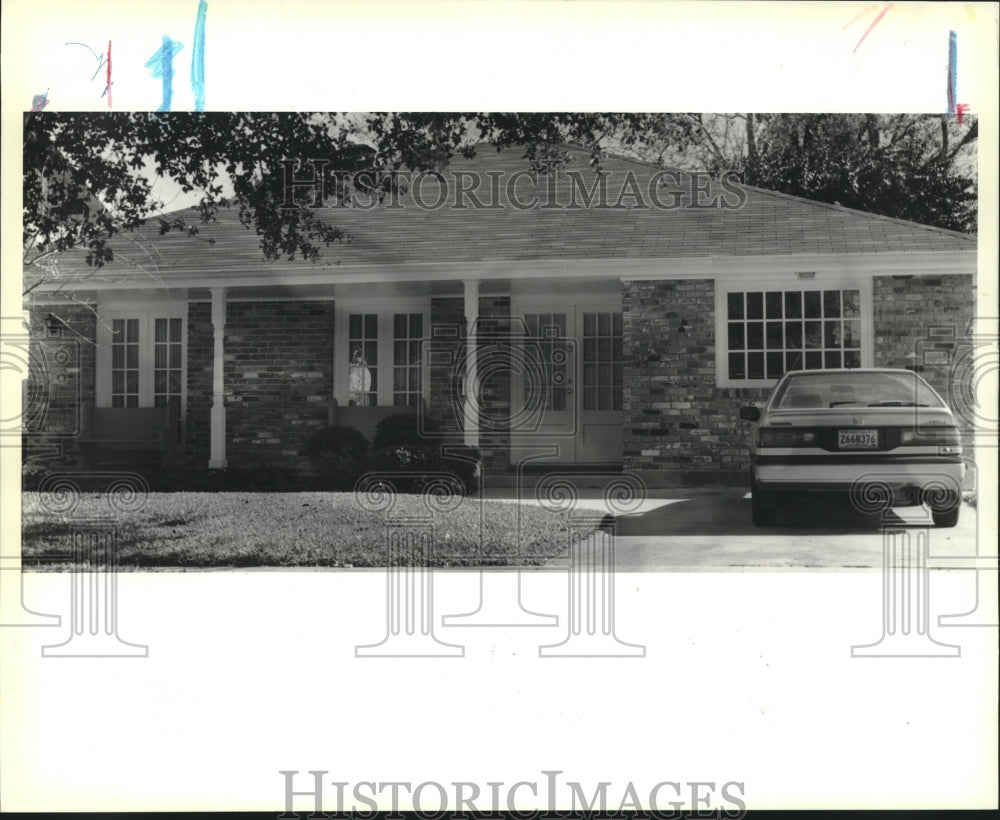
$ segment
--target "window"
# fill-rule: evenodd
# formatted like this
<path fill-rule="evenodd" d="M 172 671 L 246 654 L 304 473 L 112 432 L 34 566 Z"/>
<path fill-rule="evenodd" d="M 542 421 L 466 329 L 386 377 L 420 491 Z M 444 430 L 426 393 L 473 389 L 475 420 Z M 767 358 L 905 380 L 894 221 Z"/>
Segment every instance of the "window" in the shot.
<path fill-rule="evenodd" d="M 101 320 L 98 324 L 97 377 L 97 400 L 100 405 L 124 408 L 166 406 L 174 398 L 184 401 L 185 343 L 184 319 L 178 313 L 187 307 L 174 309 L 114 311 L 101 308 Z"/>
<path fill-rule="evenodd" d="M 396 313 L 393 318 L 394 335 L 393 372 L 393 405 L 398 406 L 412 406 L 418 404 L 422 394 L 422 377 L 420 341 L 423 336 L 423 315 L 419 313 Z"/>
<path fill-rule="evenodd" d="M 582 378 L 584 410 L 622 410 L 623 347 L 622 342 L 622 314 L 618 312 L 584 312 L 583 317 L 583 367 Z"/>
<path fill-rule="evenodd" d="M 428 323 L 425 313 L 419 308 L 363 312 L 348 308 L 338 314 L 335 348 L 343 352 L 336 353 L 335 372 L 335 395 L 341 403 L 351 406 L 414 406 L 423 398 L 426 385 L 422 365 L 422 343 Z"/>
<path fill-rule="evenodd" d="M 863 300 L 866 292 L 860 287 L 797 289 L 775 287 L 749 291 L 730 291 L 723 293 L 720 308 L 723 313 L 721 324 L 723 352 L 719 362 L 720 384 L 734 386 L 772 382 L 790 371 L 809 369 L 860 368 L 865 360 Z"/>

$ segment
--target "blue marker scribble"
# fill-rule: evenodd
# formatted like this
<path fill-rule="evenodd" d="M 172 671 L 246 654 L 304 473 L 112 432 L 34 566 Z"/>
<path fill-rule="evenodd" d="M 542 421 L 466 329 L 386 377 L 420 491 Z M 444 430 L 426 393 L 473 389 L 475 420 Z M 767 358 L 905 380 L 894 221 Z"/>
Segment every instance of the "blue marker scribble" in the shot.
<path fill-rule="evenodd" d="M 41 111 L 49 104 L 48 95 L 49 91 L 48 89 L 42 94 L 33 96 L 31 107 L 30 111 L 35 112 Z"/>
<path fill-rule="evenodd" d="M 89 50 L 97 62 L 97 66 L 91 78 L 91 80 L 95 79 L 105 64 L 106 55 L 97 52 L 87 44 L 78 42 L 67 42 L 63 45 L 70 45 L 81 46 Z"/>
<path fill-rule="evenodd" d="M 182 43 L 171 40 L 168 36 L 164 35 L 162 39 L 162 47 L 145 63 L 146 67 L 151 69 L 152 78 L 158 78 L 162 80 L 162 101 L 157 111 L 161 112 L 170 111 L 172 102 L 173 58 L 183 47 Z"/>
<path fill-rule="evenodd" d="M 954 117 L 956 113 L 957 58 L 957 35 L 955 31 L 950 31 L 949 36 L 948 65 L 947 92 L 947 114 Z"/>
<path fill-rule="evenodd" d="M 195 99 L 194 104 L 194 111 L 204 111 L 204 57 L 205 35 L 205 21 L 207 6 L 206 0 L 200 0 L 198 8 L 192 50 L 191 83 Z"/>

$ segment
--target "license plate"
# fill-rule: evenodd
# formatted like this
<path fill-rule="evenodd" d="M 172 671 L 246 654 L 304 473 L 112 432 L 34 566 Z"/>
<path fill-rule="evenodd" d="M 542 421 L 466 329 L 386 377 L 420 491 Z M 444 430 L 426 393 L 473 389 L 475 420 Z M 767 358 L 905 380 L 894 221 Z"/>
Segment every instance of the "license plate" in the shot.
<path fill-rule="evenodd" d="M 873 429 L 860 429 L 856 430 L 838 430 L 838 445 L 839 449 L 876 449 L 878 446 L 878 431 Z"/>

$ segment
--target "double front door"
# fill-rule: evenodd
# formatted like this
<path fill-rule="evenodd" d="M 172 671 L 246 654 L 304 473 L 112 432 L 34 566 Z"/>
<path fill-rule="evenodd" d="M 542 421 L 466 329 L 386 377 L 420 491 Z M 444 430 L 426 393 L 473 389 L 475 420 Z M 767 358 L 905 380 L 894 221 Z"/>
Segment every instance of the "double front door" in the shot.
<path fill-rule="evenodd" d="M 622 315 L 617 306 L 514 302 L 515 325 L 521 323 L 524 331 L 516 367 L 512 369 L 511 392 L 511 464 L 539 454 L 539 447 L 554 446 L 557 451 L 544 463 L 575 464 L 620 464 L 622 460 L 622 403 L 623 369 Z"/>

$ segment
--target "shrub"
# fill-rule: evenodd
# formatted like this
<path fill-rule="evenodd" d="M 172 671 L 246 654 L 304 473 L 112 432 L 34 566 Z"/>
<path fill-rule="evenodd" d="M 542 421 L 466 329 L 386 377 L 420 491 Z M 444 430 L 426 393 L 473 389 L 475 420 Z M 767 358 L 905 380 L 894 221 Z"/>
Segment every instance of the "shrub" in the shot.
<path fill-rule="evenodd" d="M 420 421 L 416 412 L 402 412 L 385 417 L 377 423 L 372 444 L 373 450 L 379 451 L 398 445 L 421 445 L 428 442 L 420 433 Z M 440 429 L 432 418 L 422 417 L 424 431 L 435 433 Z"/>
<path fill-rule="evenodd" d="M 470 447 L 455 447 L 456 453 L 442 456 L 440 442 L 428 445 L 400 444 L 379 449 L 373 455 L 368 464 L 369 471 L 407 474 L 394 477 L 391 482 L 398 492 L 420 493 L 428 483 L 435 478 L 434 473 L 450 473 L 455 475 L 460 483 L 459 489 L 466 493 L 476 490 L 479 486 L 475 474 L 479 458 L 479 451 Z"/>
<path fill-rule="evenodd" d="M 315 432 L 308 440 L 304 453 L 308 458 L 318 479 L 330 489 L 350 489 L 364 470 L 367 454 L 367 442 L 362 433 L 355 428 L 347 426 L 332 426 Z"/>

